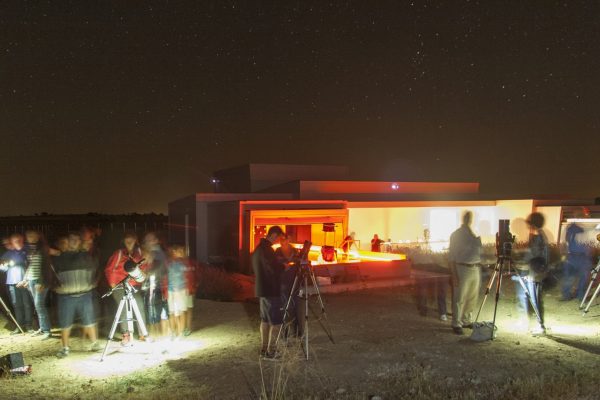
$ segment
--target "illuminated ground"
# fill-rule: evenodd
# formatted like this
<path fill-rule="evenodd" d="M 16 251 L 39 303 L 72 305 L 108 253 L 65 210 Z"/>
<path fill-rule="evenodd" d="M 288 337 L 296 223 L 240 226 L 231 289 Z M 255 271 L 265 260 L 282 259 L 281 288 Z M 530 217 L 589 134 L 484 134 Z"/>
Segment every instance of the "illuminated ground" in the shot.
<path fill-rule="evenodd" d="M 260 395 L 264 381 L 267 393 L 279 387 L 285 398 L 313 396 L 318 398 L 363 399 L 376 395 L 386 398 L 531 398 L 590 399 L 599 398 L 598 383 L 594 379 L 600 353 L 600 307 L 595 307 L 585 318 L 579 313 L 575 302 L 558 302 L 555 290 L 546 297 L 548 326 L 552 327 L 551 335 L 544 338 L 532 338 L 516 325 L 511 283 L 506 283 L 498 317 L 499 337 L 493 342 L 477 343 L 451 333 L 449 323 L 439 321 L 433 308 L 427 317 L 418 316 L 410 288 L 380 289 L 326 296 L 327 308 L 336 343 L 331 344 L 317 324 L 311 325 L 311 361 L 304 362 L 294 346 L 287 347 L 283 363 L 258 363 L 257 305 L 251 304 L 198 301 L 196 309 L 197 331 L 187 339 L 176 342 L 145 343 L 123 350 L 115 342 L 104 362 L 99 363 L 100 353 L 87 353 L 81 340 L 73 343 L 74 352 L 68 359 L 58 360 L 52 355 L 59 349 L 59 340 L 43 341 L 24 337 L 9 337 L 6 330 L 1 330 L 0 343 L 1 354 L 22 350 L 26 361 L 33 366 L 33 375 L 14 379 L 0 379 L 0 398 L 218 398 L 255 398 Z M 493 302 L 491 297 L 484 311 L 484 319 L 490 319 Z"/>

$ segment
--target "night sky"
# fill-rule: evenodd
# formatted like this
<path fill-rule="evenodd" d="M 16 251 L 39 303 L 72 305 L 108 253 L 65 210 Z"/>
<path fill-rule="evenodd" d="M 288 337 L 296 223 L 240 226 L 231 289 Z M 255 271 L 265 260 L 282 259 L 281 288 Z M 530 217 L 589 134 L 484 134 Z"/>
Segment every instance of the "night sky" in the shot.
<path fill-rule="evenodd" d="M 251 162 L 350 164 L 356 179 L 480 181 L 484 192 L 510 195 L 545 193 L 600 197 L 600 8 L 597 2 L 545 1 L 325 2 L 206 1 L 149 3 L 129 1 L 99 2 L 18 2 L 0 7 L 0 145 L 2 149 L 0 176 L 0 216 L 43 212 L 165 212 L 168 201 L 199 191 L 210 191 L 208 181 L 212 171 Z"/>

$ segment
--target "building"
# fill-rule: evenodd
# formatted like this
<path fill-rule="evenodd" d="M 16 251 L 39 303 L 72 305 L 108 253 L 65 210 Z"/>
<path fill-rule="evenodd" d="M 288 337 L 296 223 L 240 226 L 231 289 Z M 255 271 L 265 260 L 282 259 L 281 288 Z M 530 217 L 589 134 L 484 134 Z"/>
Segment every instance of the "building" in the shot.
<path fill-rule="evenodd" d="M 499 219 L 508 219 L 517 241 L 527 241 L 529 233 L 525 220 L 528 214 L 534 211 L 542 212 L 547 218 L 546 230 L 550 242 L 558 242 L 564 224 L 576 209 L 586 205 L 596 218 L 600 216 L 600 206 L 590 204 L 590 200 L 546 199 L 542 198 L 494 199 L 481 195 L 477 182 L 426 182 L 356 181 L 348 179 L 348 168 L 341 166 L 312 166 L 265 164 L 249 164 L 244 166 L 215 172 L 213 179 L 214 193 L 197 193 L 169 203 L 169 228 L 170 240 L 184 244 L 193 258 L 203 263 L 221 263 L 243 272 L 249 272 L 249 255 L 270 225 L 281 225 L 297 244 L 309 239 L 315 246 L 334 246 L 338 253 L 337 263 L 324 263 L 329 269 L 372 266 L 381 261 L 389 271 L 391 266 L 406 268 L 406 261 L 401 249 L 417 246 L 433 251 L 443 250 L 447 245 L 450 233 L 460 225 L 461 213 L 467 209 L 474 211 L 474 230 L 481 236 L 484 243 L 494 244 Z M 341 243 L 350 233 L 354 236 L 357 252 L 340 261 Z M 383 241 L 381 254 L 371 252 L 371 239 L 376 233 Z M 312 257 L 318 259 L 318 247 Z"/>

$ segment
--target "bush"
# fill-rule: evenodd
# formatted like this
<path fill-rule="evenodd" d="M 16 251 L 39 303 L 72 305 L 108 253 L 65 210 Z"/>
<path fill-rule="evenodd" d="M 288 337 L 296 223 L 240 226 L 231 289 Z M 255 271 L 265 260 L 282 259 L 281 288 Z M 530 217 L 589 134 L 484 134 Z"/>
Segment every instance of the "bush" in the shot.
<path fill-rule="evenodd" d="M 196 297 L 205 299 L 223 301 L 233 301 L 241 288 L 239 284 L 230 273 L 229 273 L 222 267 L 203 264 L 198 266 L 199 270 L 199 283 Z"/>

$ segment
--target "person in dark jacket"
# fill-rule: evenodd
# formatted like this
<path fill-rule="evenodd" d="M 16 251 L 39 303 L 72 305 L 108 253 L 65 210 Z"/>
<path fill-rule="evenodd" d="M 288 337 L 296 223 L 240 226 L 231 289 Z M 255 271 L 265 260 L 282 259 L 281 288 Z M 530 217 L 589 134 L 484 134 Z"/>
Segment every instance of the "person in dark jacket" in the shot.
<path fill-rule="evenodd" d="M 278 357 L 275 347 L 277 338 L 283 321 L 283 303 L 281 295 L 281 276 L 285 268 L 283 263 L 278 259 L 272 246 L 280 242 L 281 238 L 285 235 L 282 229 L 278 226 L 272 226 L 268 231 L 266 237 L 261 239 L 252 256 L 252 264 L 255 276 L 255 291 L 260 303 L 260 312 L 261 322 L 260 326 L 261 344 L 261 349 L 260 356 L 269 359 L 274 359 Z"/>

